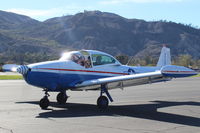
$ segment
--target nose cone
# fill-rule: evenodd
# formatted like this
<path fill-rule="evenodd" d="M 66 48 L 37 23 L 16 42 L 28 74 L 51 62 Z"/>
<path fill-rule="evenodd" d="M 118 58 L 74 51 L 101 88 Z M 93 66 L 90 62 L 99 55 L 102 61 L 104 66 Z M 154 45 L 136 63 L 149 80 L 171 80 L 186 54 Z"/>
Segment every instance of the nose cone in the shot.
<path fill-rule="evenodd" d="M 16 68 L 18 69 L 16 71 L 21 74 L 24 75 L 28 72 L 29 69 L 28 66 L 24 65 L 22 65 Z"/>

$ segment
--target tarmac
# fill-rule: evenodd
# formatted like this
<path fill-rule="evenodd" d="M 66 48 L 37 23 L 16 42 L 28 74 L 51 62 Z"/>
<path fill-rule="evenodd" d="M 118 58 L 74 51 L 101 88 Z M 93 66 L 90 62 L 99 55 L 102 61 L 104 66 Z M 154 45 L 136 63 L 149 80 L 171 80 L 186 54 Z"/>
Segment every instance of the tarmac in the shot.
<path fill-rule="evenodd" d="M 77 92 L 67 91 L 69 96 L 68 103 L 64 105 L 60 105 L 56 103 L 56 97 L 57 93 L 50 93 L 50 98 L 51 104 L 47 110 L 41 110 L 37 102 L 45 95 L 41 88 L 34 87 L 27 84 L 22 80 L 0 80 L 0 133 L 103 133 L 179 133 L 200 133 L 200 77 L 195 78 L 172 79 L 172 81 L 138 86 L 128 87 L 123 90 L 118 89 L 110 90 L 110 92 L 114 100 L 107 110 L 99 110 L 96 106 L 96 101 L 99 95 L 99 91 L 86 91 Z"/>

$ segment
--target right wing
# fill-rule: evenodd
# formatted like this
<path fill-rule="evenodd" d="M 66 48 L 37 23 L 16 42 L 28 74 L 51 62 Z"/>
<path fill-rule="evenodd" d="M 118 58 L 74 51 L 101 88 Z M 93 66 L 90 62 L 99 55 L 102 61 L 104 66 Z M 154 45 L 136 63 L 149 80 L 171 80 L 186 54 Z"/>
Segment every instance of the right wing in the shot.
<path fill-rule="evenodd" d="M 79 90 L 93 90 L 100 89 L 101 87 L 101 85 L 106 85 L 107 89 L 121 88 L 131 86 L 145 84 L 158 82 L 171 80 L 172 78 L 181 77 L 186 77 L 190 76 L 195 75 L 198 73 L 193 70 L 182 66 L 166 65 L 168 66 L 163 66 L 161 69 L 154 72 L 141 73 L 137 74 L 128 75 L 112 77 L 102 78 L 84 81 L 75 85 L 74 87 Z"/>
<path fill-rule="evenodd" d="M 138 74 L 128 75 L 112 77 L 96 79 L 84 81 L 81 83 L 75 85 L 75 89 L 76 88 L 79 90 L 93 90 L 100 89 L 101 85 L 106 85 L 108 89 L 121 88 L 129 86 L 144 84 L 156 82 L 172 79 L 170 78 L 164 77 L 161 71 L 154 71 L 156 72 L 151 72 Z"/>

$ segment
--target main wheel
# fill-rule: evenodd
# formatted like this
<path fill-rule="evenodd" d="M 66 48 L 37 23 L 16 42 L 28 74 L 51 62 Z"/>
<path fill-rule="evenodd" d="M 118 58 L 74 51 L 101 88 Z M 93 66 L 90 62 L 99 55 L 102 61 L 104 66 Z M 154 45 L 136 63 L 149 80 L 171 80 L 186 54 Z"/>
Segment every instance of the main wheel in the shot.
<path fill-rule="evenodd" d="M 97 106 L 101 109 L 106 109 L 108 106 L 109 102 L 107 97 L 105 96 L 100 96 L 97 100 Z"/>
<path fill-rule="evenodd" d="M 42 109 L 47 109 L 47 108 L 49 105 L 49 101 L 47 97 L 45 95 L 45 97 L 41 99 L 39 104 Z"/>
<path fill-rule="evenodd" d="M 65 104 L 67 100 L 68 97 L 65 93 L 61 92 L 57 95 L 57 102 L 60 104 Z"/>

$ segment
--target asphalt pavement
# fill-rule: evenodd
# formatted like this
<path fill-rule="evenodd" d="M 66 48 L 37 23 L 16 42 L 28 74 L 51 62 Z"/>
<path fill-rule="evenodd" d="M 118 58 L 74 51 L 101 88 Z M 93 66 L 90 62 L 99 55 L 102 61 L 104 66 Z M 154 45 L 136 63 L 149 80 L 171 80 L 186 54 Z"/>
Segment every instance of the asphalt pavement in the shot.
<path fill-rule="evenodd" d="M 40 99 L 44 96 L 42 89 L 30 86 L 22 80 L 0 80 L 0 133 L 103 133 L 101 132 L 108 133 L 200 133 L 200 78 L 195 78 L 172 79 L 172 81 L 153 84 L 143 85 L 125 88 L 124 90 L 119 89 L 111 90 L 110 92 L 114 100 L 107 110 L 99 110 L 96 106 L 96 101 L 99 95 L 100 91 L 82 91 L 78 92 L 66 91 L 70 97 L 65 105 L 60 105 L 56 103 L 56 97 L 57 93 L 50 93 L 50 98 L 51 104 L 47 110 L 41 110 L 38 104 Z"/>

